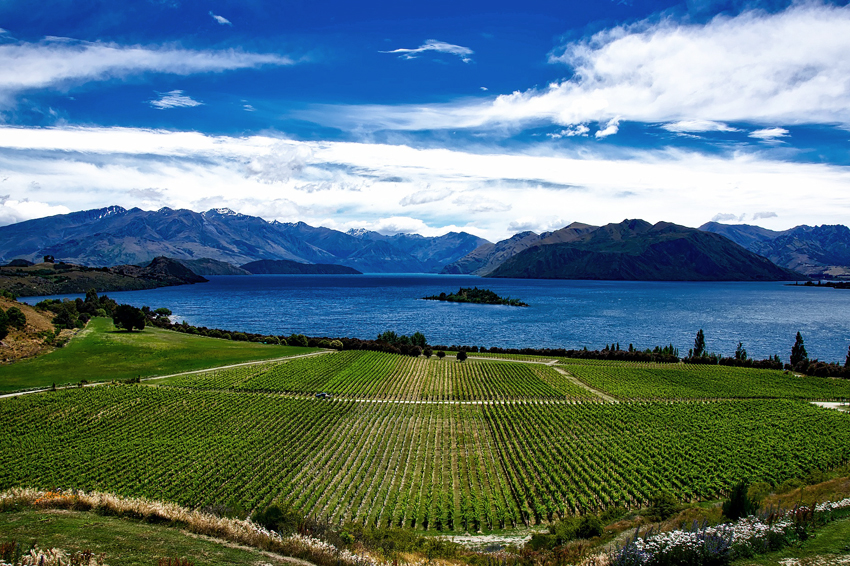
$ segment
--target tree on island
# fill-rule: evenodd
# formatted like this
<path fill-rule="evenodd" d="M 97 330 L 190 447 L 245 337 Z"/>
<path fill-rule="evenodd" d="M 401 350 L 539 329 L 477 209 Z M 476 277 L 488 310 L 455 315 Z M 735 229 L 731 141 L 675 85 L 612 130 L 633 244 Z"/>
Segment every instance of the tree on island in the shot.
<path fill-rule="evenodd" d="M 113 322 L 116 328 L 122 328 L 128 332 L 132 332 L 134 328 L 141 330 L 145 329 L 146 316 L 142 310 L 127 304 L 121 304 L 116 307 L 113 313 Z"/>
<path fill-rule="evenodd" d="M 467 359 L 467 355 L 466 351 L 462 350 L 456 354 L 457 361 L 462 362 L 466 360 Z"/>
<path fill-rule="evenodd" d="M 796 339 L 791 351 L 790 361 L 791 367 L 796 367 L 800 363 L 804 361 L 808 361 L 807 353 L 804 344 L 803 338 L 800 332 L 797 332 Z"/>

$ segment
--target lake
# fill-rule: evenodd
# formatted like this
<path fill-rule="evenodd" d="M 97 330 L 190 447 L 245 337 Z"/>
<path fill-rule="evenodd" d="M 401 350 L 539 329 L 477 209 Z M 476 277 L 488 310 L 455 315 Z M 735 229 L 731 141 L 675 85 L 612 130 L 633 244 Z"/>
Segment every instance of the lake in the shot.
<path fill-rule="evenodd" d="M 374 338 L 386 329 L 405 334 L 421 331 L 431 344 L 524 347 L 600 348 L 617 341 L 623 349 L 631 343 L 639 349 L 672 343 L 685 356 L 698 329 L 704 329 L 708 349 L 728 357 L 742 341 L 750 356 L 763 358 L 777 353 L 786 362 L 797 331 L 802 333 L 810 358 L 844 362 L 850 340 L 850 290 L 787 286 L 782 283 L 704 282 L 636 282 L 493 279 L 465 276 L 418 274 L 371 274 L 363 275 L 293 275 L 209 276 L 210 283 L 107 294 L 120 302 L 172 309 L 175 319 L 195 325 L 268 334 L 302 333 L 311 336 Z M 530 303 L 528 308 L 424 301 L 421 297 L 477 286 Z M 32 304 L 44 297 L 20 299 Z"/>

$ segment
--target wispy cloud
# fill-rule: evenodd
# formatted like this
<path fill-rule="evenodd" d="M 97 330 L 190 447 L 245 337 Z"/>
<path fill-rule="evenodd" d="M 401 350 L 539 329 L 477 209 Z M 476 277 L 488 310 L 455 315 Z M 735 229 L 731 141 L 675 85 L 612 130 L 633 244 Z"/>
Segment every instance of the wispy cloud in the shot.
<path fill-rule="evenodd" d="M 223 25 L 231 26 L 232 28 L 232 23 L 226 18 L 222 16 L 214 14 L 211 10 L 209 14 L 218 24 Z"/>
<path fill-rule="evenodd" d="M 120 78 L 143 73 L 161 73 L 181 75 L 216 72 L 259 67 L 267 65 L 292 65 L 296 62 L 288 56 L 269 53 L 249 53 L 238 50 L 193 50 L 160 46 L 129 46 L 100 42 L 83 42 L 60 38 L 49 38 L 37 43 L 13 43 L 0 45 L 0 65 L 4 69 L 0 76 L 0 103 L 8 102 L 18 93 L 29 90 L 47 88 L 65 88 L 82 83 Z"/>
<path fill-rule="evenodd" d="M 191 97 L 184 95 L 182 90 L 174 90 L 167 93 L 160 93 L 160 98 L 155 100 L 150 101 L 150 105 L 161 110 L 166 109 L 185 107 L 194 107 L 202 105 L 203 103 L 193 99 Z"/>
<path fill-rule="evenodd" d="M 568 66 L 572 77 L 541 88 L 501 95 L 491 101 L 409 106 L 380 106 L 341 108 L 324 115 L 331 120 L 352 121 L 365 128 L 410 130 L 502 127 L 508 125 L 521 127 L 550 123 L 565 126 L 597 122 L 604 133 L 612 120 L 673 124 L 671 132 L 728 123 L 748 123 L 774 127 L 789 124 L 839 124 L 850 127 L 850 31 L 850 6 L 840 6 L 800 2 L 779 13 L 748 11 L 734 17 L 718 16 L 705 24 L 692 24 L 671 19 L 651 20 L 615 27 L 566 45 L 550 55 L 550 63 Z"/>
<path fill-rule="evenodd" d="M 753 131 L 748 135 L 750 137 L 767 141 L 776 141 L 780 138 L 789 136 L 789 131 L 783 128 L 777 127 L 772 128 L 766 128 Z"/>
<path fill-rule="evenodd" d="M 547 215 L 569 213 L 563 224 L 576 220 L 596 225 L 638 217 L 652 222 L 666 220 L 697 227 L 706 220 L 706 211 L 770 211 L 777 215 L 751 218 L 779 230 L 799 224 L 844 223 L 850 211 L 846 188 L 850 182 L 850 168 L 835 165 L 776 161 L 763 154 L 706 155 L 689 151 L 620 151 L 616 159 L 584 149 L 571 155 L 560 149 L 538 146 L 534 155 L 494 147 L 488 152 L 414 148 L 410 146 L 343 142 L 305 142 L 265 136 L 237 137 L 125 128 L 31 128 L 0 126 L 1 193 L 8 195 L 6 208 L 0 209 L 0 222 L 46 215 L 54 210 L 79 210 L 110 205 L 204 209 L 222 207 L 283 221 L 303 220 L 313 225 L 443 233 L 452 225 L 493 240 L 508 236 L 512 228 L 555 229 Z M 741 214 L 732 214 L 724 219 L 738 220 Z"/>
<path fill-rule="evenodd" d="M 382 53 L 395 54 L 399 54 L 406 59 L 414 59 L 419 54 L 430 51 L 454 55 L 460 57 L 463 62 L 468 63 L 472 61 L 471 56 L 475 53 L 469 48 L 440 41 L 432 39 L 429 39 L 420 46 L 416 48 L 403 48 L 387 51 L 379 51 Z"/>
<path fill-rule="evenodd" d="M 765 212 L 757 212 L 752 215 L 753 220 L 774 218 L 778 218 L 778 214 L 774 212 L 767 211 Z"/>
<path fill-rule="evenodd" d="M 676 122 L 668 123 L 661 126 L 665 130 L 676 133 L 692 133 L 715 132 L 737 132 L 739 130 L 721 122 L 706 120 L 682 120 Z"/>

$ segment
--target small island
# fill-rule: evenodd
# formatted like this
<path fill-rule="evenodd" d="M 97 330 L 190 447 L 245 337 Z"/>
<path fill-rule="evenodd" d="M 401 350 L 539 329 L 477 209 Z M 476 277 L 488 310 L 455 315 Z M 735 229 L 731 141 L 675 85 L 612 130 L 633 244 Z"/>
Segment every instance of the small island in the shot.
<path fill-rule="evenodd" d="M 502 305 L 524 307 L 528 307 L 529 305 L 517 299 L 505 298 L 500 297 L 495 293 L 487 289 L 480 289 L 476 288 L 460 288 L 458 292 L 450 294 L 442 293 L 439 295 L 428 296 L 423 298 L 425 300 L 434 300 L 451 302 L 481 304 L 494 305 Z"/>

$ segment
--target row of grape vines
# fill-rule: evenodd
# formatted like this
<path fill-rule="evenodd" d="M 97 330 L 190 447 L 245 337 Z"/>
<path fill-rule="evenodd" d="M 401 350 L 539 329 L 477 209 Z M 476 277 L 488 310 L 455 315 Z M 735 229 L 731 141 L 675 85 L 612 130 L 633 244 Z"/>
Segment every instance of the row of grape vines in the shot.
<path fill-rule="evenodd" d="M 345 351 L 341 353 L 289 360 L 285 362 L 219 370 L 204 373 L 179 376 L 160 382 L 169 385 L 205 389 L 222 389 L 302 394 L 329 393 L 337 397 L 356 399 L 374 399 L 450 401 L 518 400 L 523 399 L 585 399 L 595 397 L 586 389 L 578 386 L 550 367 L 538 364 L 469 360 L 465 362 L 408 357 L 375 352 Z"/>
<path fill-rule="evenodd" d="M 233 505 L 255 510 L 273 502 L 290 502 L 305 513 L 323 519 L 442 530 L 498 529 L 550 520 L 569 513 L 615 505 L 640 505 L 662 488 L 686 499 L 714 498 L 741 479 L 774 482 L 846 463 L 850 457 L 850 420 L 847 415 L 794 400 L 762 400 L 553 404 L 541 400 L 482 404 L 333 401 L 246 392 L 117 384 L 0 400 L 0 489 L 19 486 L 95 489 L 172 501 L 188 506 Z"/>
<path fill-rule="evenodd" d="M 850 399 L 850 380 L 795 375 L 781 371 L 711 365 L 614 363 L 592 364 L 574 361 L 563 367 L 570 373 L 592 387 L 623 399 L 742 398 Z"/>

